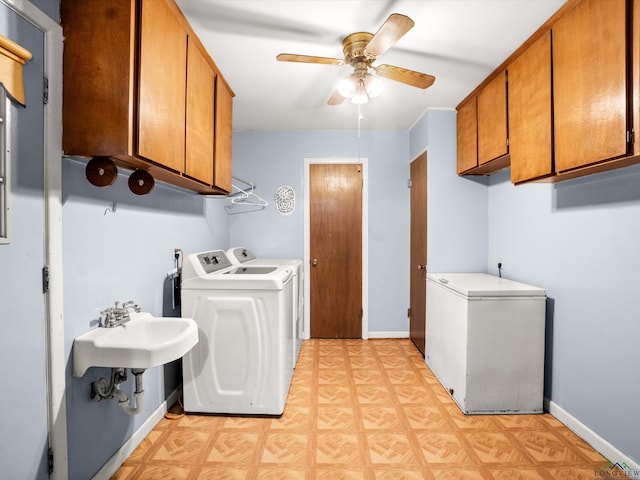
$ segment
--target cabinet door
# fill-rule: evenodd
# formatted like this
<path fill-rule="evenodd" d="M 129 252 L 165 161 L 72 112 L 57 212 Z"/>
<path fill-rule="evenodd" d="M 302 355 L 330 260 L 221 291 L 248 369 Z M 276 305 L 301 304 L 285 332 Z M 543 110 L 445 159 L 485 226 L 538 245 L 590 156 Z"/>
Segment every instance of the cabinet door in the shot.
<path fill-rule="evenodd" d="M 135 54 L 133 46 L 136 37 L 135 6 L 133 0 L 87 0 L 81 1 L 65 0 L 60 3 L 61 22 L 64 28 L 63 91 L 63 150 L 66 155 L 94 156 L 127 155 L 132 154 L 133 105 L 132 99 L 135 71 Z"/>
<path fill-rule="evenodd" d="M 216 80 L 216 89 L 215 128 L 214 161 L 214 186 L 226 192 L 231 192 L 232 186 L 232 125 L 233 95 L 231 91 L 224 81 L 218 76 Z"/>
<path fill-rule="evenodd" d="M 555 158 L 556 170 L 560 172 L 625 155 L 627 151 L 627 87 L 626 44 L 627 33 L 626 22 L 626 0 L 584 0 L 552 26 L 553 44 L 553 72 L 555 135 Z"/>
<path fill-rule="evenodd" d="M 188 47 L 187 74 L 187 85 L 185 165 L 185 174 L 209 185 L 213 184 L 214 138 L 214 104 L 215 74 L 203 55 L 193 42 L 189 42 Z"/>
<path fill-rule="evenodd" d="M 552 153 L 552 88 L 551 65 L 551 33 L 547 32 L 516 59 L 508 68 L 509 87 L 508 92 L 509 144 L 511 162 L 511 181 L 517 183 L 553 174 Z"/>
<path fill-rule="evenodd" d="M 477 134 L 477 101 L 475 96 L 463 105 L 459 107 L 457 114 L 457 172 L 460 174 L 478 165 Z"/>
<path fill-rule="evenodd" d="M 184 172 L 185 144 L 185 106 L 187 35 L 167 0 L 141 1 L 139 85 L 138 98 L 138 126 L 137 151 L 139 155 L 178 172 Z"/>
<path fill-rule="evenodd" d="M 504 155 L 508 154 L 507 92 L 506 71 L 503 71 L 478 93 L 477 100 L 478 142 L 478 164 L 481 165 Z"/>

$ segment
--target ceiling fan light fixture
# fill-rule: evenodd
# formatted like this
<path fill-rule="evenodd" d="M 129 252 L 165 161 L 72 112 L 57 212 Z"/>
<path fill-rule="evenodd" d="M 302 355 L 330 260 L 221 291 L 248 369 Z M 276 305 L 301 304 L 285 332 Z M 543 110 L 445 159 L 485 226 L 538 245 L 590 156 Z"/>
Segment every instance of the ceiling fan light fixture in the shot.
<path fill-rule="evenodd" d="M 368 73 L 364 80 L 365 87 L 368 95 L 370 98 L 374 98 L 381 94 L 384 89 L 384 84 L 381 79 Z"/>
<path fill-rule="evenodd" d="M 356 91 L 357 81 L 352 74 L 340 82 L 338 86 L 338 90 L 341 95 L 345 98 L 352 98 Z"/>
<path fill-rule="evenodd" d="M 359 79 L 357 85 L 354 95 L 351 98 L 351 102 L 354 104 L 364 104 L 368 103 L 369 97 L 365 85 L 364 80 Z"/>

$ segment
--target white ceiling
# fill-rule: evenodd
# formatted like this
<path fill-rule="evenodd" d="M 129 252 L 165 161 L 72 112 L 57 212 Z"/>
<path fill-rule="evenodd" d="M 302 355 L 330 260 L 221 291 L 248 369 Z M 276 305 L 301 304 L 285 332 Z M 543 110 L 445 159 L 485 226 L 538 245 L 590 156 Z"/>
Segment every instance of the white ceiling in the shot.
<path fill-rule="evenodd" d="M 279 62 L 275 58 L 278 53 L 288 53 L 343 58 L 341 42 L 345 35 L 358 31 L 375 32 L 392 12 L 412 17 L 416 25 L 389 50 L 378 58 L 374 65 L 391 64 L 433 75 L 437 78 L 433 87 L 423 90 L 385 79 L 385 91 L 362 107 L 361 129 L 409 130 L 428 108 L 453 108 L 516 49 L 563 4 L 566 0 L 177 0 L 178 4 L 234 91 L 234 131 L 310 130 L 315 129 L 358 129 L 358 107 L 347 101 L 338 106 L 326 105 L 338 81 L 352 72 L 352 67 Z"/>

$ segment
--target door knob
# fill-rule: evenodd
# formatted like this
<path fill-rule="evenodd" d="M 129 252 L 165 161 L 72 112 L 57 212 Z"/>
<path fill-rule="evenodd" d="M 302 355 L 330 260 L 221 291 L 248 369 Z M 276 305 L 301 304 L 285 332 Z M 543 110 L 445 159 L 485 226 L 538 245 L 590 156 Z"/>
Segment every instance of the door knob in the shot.
<path fill-rule="evenodd" d="M 418 264 L 417 268 L 419 269 L 417 270 L 422 270 L 426 271 L 426 265 L 422 265 Z"/>
<path fill-rule="evenodd" d="M 312 262 L 312 266 L 315 267 L 318 265 L 318 259 L 316 258 L 314 258 Z"/>

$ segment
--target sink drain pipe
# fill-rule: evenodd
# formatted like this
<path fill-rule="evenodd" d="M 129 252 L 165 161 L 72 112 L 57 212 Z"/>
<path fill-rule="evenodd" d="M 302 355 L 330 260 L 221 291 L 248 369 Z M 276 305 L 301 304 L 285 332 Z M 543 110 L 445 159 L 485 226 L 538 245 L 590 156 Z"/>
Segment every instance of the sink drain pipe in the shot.
<path fill-rule="evenodd" d="M 119 405 L 125 413 L 132 416 L 141 413 L 144 405 L 144 397 L 143 395 L 144 391 L 142 385 L 142 375 L 145 370 L 143 369 L 130 369 L 135 378 L 135 390 L 134 392 L 135 406 L 132 406 L 130 400 L 124 392 L 120 390 L 120 384 L 116 384 L 114 388 L 114 397 L 116 397 Z"/>
<path fill-rule="evenodd" d="M 126 380 L 126 370 L 122 369 L 112 368 L 110 381 L 108 385 L 103 377 L 92 385 L 92 397 L 98 402 L 104 399 L 117 399 L 119 405 L 125 413 L 132 416 L 141 413 L 144 405 L 144 392 L 142 384 L 142 375 L 146 369 L 130 369 L 135 378 L 135 389 L 134 394 L 135 406 L 132 405 L 130 400 L 126 394 L 120 389 L 120 385 Z"/>

